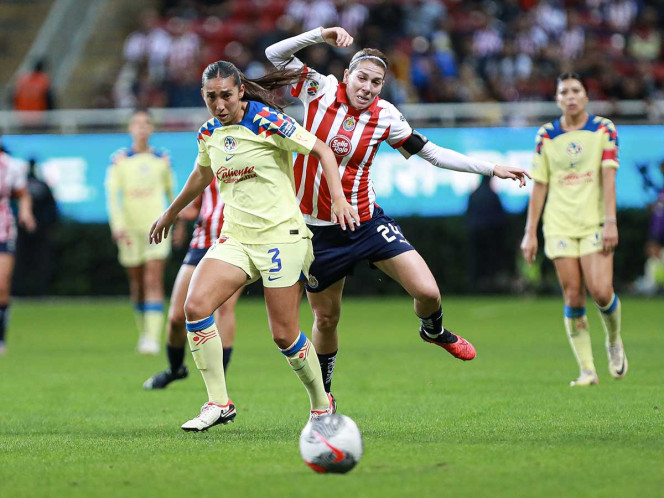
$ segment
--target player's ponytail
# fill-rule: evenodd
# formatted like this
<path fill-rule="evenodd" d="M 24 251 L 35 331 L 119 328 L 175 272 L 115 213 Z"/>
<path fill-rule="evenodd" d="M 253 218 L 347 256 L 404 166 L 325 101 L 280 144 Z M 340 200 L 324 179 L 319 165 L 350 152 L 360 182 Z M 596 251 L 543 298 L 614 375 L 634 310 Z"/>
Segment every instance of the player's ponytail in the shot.
<path fill-rule="evenodd" d="M 283 111 L 283 106 L 277 102 L 277 97 L 271 91 L 297 83 L 307 77 L 299 70 L 277 70 L 269 73 L 259 78 L 251 79 L 247 78 L 235 65 L 227 61 L 217 61 L 207 66 L 202 75 L 202 86 L 210 79 L 232 77 L 236 86 L 245 85 L 245 90 L 243 100 L 252 100 L 261 102 L 266 105 L 278 110 Z"/>

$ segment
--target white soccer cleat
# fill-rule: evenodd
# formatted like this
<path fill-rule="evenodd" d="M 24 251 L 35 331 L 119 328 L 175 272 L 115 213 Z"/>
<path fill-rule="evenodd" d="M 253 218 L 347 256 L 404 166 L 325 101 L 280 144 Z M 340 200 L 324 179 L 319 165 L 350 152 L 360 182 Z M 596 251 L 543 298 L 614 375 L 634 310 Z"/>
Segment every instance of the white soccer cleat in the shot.
<path fill-rule="evenodd" d="M 626 375 L 628 368 L 628 362 L 624 350 L 622 340 L 620 340 L 615 344 L 610 344 L 607 342 L 605 343 L 609 364 L 609 370 L 614 379 L 618 379 L 622 378 Z"/>
<path fill-rule="evenodd" d="M 580 386 L 584 386 L 597 385 L 599 381 L 598 382 L 598 377 L 595 371 L 583 369 L 578 379 L 570 382 L 570 387 Z"/>
<path fill-rule="evenodd" d="M 310 415 L 310 420 L 314 420 L 324 416 L 330 415 L 336 413 L 336 407 L 337 409 L 336 401 L 334 397 L 331 393 L 327 393 L 329 404 L 327 409 L 323 410 L 311 410 Z"/>
<path fill-rule="evenodd" d="M 142 335 L 139 339 L 137 347 L 137 351 L 143 355 L 158 355 L 160 351 L 160 347 L 159 343 L 154 340 L 150 337 L 146 335 Z"/>
<path fill-rule="evenodd" d="M 205 431 L 211 427 L 220 424 L 226 424 L 233 421 L 236 416 L 236 409 L 230 398 L 226 405 L 221 405 L 211 402 L 204 404 L 201 409 L 201 413 L 196 417 L 184 423 L 181 427 L 183 430 L 196 432 Z"/>

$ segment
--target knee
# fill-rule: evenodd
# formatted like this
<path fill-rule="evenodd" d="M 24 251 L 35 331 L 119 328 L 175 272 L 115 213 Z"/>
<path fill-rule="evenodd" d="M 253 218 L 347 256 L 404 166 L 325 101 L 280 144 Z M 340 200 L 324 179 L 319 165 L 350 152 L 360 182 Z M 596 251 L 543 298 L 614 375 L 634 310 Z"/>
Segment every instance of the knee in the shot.
<path fill-rule="evenodd" d="M 316 329 L 322 333 L 332 333 L 336 330 L 340 317 L 340 309 L 314 309 L 315 323 Z"/>
<path fill-rule="evenodd" d="M 209 313 L 201 300 L 191 296 L 188 296 L 185 302 L 184 309 L 184 314 L 187 321 L 196 321 L 201 320 L 208 317 L 212 313 Z"/>
<path fill-rule="evenodd" d="M 168 316 L 169 324 L 173 327 L 179 327 L 184 326 L 185 322 L 185 312 L 184 307 L 180 307 L 170 306 Z"/>
<path fill-rule="evenodd" d="M 606 306 L 610 303 L 614 293 L 612 287 L 603 287 L 605 288 L 593 289 L 590 292 L 596 304 L 602 307 Z"/>
<path fill-rule="evenodd" d="M 418 302 L 431 308 L 437 307 L 440 305 L 441 299 L 440 292 L 435 282 L 426 285 L 418 288 L 412 297 Z"/>
<path fill-rule="evenodd" d="M 563 293 L 566 306 L 575 307 L 581 307 L 585 305 L 585 294 L 580 286 L 573 285 L 569 285 L 563 288 Z"/>

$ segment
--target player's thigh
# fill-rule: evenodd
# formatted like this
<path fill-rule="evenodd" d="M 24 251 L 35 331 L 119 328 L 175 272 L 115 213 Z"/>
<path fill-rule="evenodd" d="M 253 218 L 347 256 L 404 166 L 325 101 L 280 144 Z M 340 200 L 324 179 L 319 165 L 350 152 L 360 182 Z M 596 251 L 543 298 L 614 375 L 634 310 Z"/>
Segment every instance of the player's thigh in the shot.
<path fill-rule="evenodd" d="M 434 277 L 425 261 L 416 250 L 411 250 L 385 260 L 374 262 L 374 265 L 400 284 L 411 296 L 417 299 L 440 299 L 440 293 Z"/>
<path fill-rule="evenodd" d="M 613 294 L 613 252 L 599 251 L 582 256 L 580 260 L 584 277 L 588 290 L 595 301 L 602 305 L 608 304 Z"/>
<path fill-rule="evenodd" d="M 199 320 L 209 316 L 247 282 L 247 275 L 245 271 L 237 266 L 220 259 L 206 257 L 197 266 L 192 276 L 185 303 L 185 313 L 188 320 Z"/>
<path fill-rule="evenodd" d="M 195 267 L 196 266 L 183 264 L 179 268 L 170 297 L 169 312 L 168 316 L 170 321 L 180 323 L 184 323 L 185 319 L 184 310 L 184 305 L 188 289 Z"/>
<path fill-rule="evenodd" d="M 580 262 L 578 258 L 561 257 L 553 260 L 554 265 L 557 273 L 558 279 L 562 288 L 566 305 L 574 307 L 582 307 L 585 303 L 585 290 L 583 286 L 583 277 Z"/>
<path fill-rule="evenodd" d="M 11 290 L 11 281 L 14 268 L 15 258 L 13 252 L 0 252 L 0 300 L 6 302 L 9 298 Z"/>
<path fill-rule="evenodd" d="M 321 291 L 317 292 L 307 291 L 307 297 L 316 322 L 315 326 L 320 330 L 324 331 L 330 328 L 336 328 L 341 315 L 343 289 L 345 282 L 345 277 Z"/>

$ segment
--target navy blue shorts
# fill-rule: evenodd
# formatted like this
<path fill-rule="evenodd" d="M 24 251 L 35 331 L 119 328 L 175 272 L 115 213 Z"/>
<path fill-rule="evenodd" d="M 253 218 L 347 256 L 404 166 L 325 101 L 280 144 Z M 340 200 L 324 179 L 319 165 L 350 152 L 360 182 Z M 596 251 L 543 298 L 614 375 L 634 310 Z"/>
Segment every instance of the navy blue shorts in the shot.
<path fill-rule="evenodd" d="M 3 242 L 0 242 L 0 253 L 4 253 L 15 254 L 16 246 L 16 239 L 9 239 Z"/>
<path fill-rule="evenodd" d="M 308 292 L 319 292 L 352 273 L 356 264 L 361 261 L 367 260 L 371 266 L 375 262 L 389 259 L 403 253 L 414 249 L 403 235 L 399 226 L 394 220 L 386 215 L 380 207 L 376 206 L 371 220 L 363 223 L 354 231 L 349 230 L 343 231 L 339 225 L 327 226 L 308 225 L 313 234 L 314 260 L 310 268 L 308 282 L 306 286 Z"/>
<path fill-rule="evenodd" d="M 208 250 L 207 248 L 189 248 L 189 249 L 183 260 L 183 265 L 197 266 L 203 257 L 204 257 Z"/>

